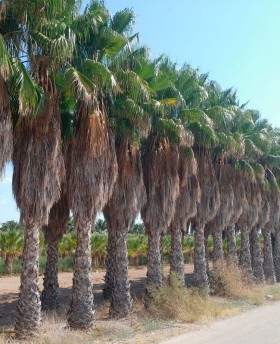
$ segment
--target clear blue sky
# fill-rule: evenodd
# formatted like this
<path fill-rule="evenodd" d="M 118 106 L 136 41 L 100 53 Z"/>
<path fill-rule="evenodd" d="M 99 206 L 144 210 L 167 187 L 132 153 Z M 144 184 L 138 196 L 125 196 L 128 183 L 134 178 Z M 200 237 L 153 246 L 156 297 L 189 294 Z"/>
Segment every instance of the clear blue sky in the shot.
<path fill-rule="evenodd" d="M 202 72 L 209 72 L 211 78 L 217 81 L 224 87 L 234 87 L 238 89 L 238 94 L 241 102 L 250 101 L 248 106 L 259 110 L 263 116 L 276 126 L 280 126 L 280 4 L 280 0 L 168 0 L 106 0 L 107 6 L 112 13 L 127 7 L 135 10 L 137 24 L 135 31 L 140 33 L 142 43 L 151 48 L 154 57 L 164 52 L 180 65 L 186 62 L 195 67 L 199 67 Z M 0 222 L 19 218 L 11 193 L 11 178 L 12 170 L 9 165 L 4 182 L 0 183 Z"/>

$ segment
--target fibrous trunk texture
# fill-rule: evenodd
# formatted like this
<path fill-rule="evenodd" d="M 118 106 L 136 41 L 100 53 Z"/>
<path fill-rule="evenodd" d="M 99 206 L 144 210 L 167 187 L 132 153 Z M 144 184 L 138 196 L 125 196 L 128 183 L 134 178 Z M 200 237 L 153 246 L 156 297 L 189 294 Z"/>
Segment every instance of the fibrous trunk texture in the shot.
<path fill-rule="evenodd" d="M 60 199 L 55 203 L 51 209 L 49 216 L 49 221 L 48 225 L 43 226 L 43 230 L 45 239 L 45 243 L 48 245 L 47 256 L 47 261 L 45 273 L 43 286 L 44 286 L 41 296 L 42 310 L 51 310 L 55 309 L 59 307 L 59 300 L 58 269 L 57 265 L 58 263 L 58 242 L 63 236 L 66 231 L 69 218 L 69 205 L 67 193 L 67 178 L 61 183 L 61 192 Z"/>
<path fill-rule="evenodd" d="M 131 310 L 132 305 L 132 301 L 130 293 L 130 284 L 128 276 L 128 264 L 127 241 L 126 239 L 127 235 L 127 230 L 122 230 L 124 231 L 118 230 L 112 231 L 111 236 L 114 244 L 114 265 L 113 272 L 114 270 L 113 288 L 111 297 L 111 301 L 109 315 L 114 318 L 123 318 L 128 316 Z"/>
<path fill-rule="evenodd" d="M 224 258 L 223 245 L 223 240 L 222 236 L 223 230 L 229 226 L 234 210 L 234 194 L 233 189 L 231 185 L 233 178 L 233 171 L 230 165 L 222 163 L 216 163 L 215 168 L 217 179 L 219 185 L 220 197 L 220 206 L 215 217 L 207 226 L 209 227 L 213 237 L 213 270 L 219 267 Z"/>
<path fill-rule="evenodd" d="M 260 244 L 260 240 L 257 226 L 251 231 L 250 236 L 250 243 L 251 257 L 253 274 L 256 279 L 260 282 L 264 282 L 264 275 L 262 259 L 262 254 Z"/>
<path fill-rule="evenodd" d="M 173 218 L 175 211 L 176 201 L 179 194 L 179 178 L 178 174 L 179 154 L 178 146 L 172 144 L 166 139 L 160 139 L 157 135 L 151 134 L 146 150 L 144 151 L 142 159 L 143 163 L 143 174 L 145 187 L 147 195 L 147 201 L 145 205 L 141 210 L 141 213 L 148 236 L 148 254 L 147 291 L 153 287 L 158 287 L 162 285 L 162 273 L 160 247 L 160 242 L 161 234 L 166 232 Z"/>
<path fill-rule="evenodd" d="M 19 298 L 17 309 L 17 315 L 15 327 L 16 333 L 21 337 L 25 337 L 37 332 L 39 330 L 41 323 L 41 308 L 38 277 L 39 263 L 39 225 L 30 219 L 25 225 L 24 246 L 22 258 L 23 264 L 22 263 L 21 282 Z"/>
<path fill-rule="evenodd" d="M 276 283 L 275 273 L 274 270 L 274 264 L 273 260 L 272 247 L 271 230 L 269 226 L 266 226 L 263 231 L 264 242 L 263 261 L 263 266 L 265 278 L 268 283 L 272 284 Z"/>
<path fill-rule="evenodd" d="M 24 332 L 34 332 L 38 330 L 39 320 L 40 316 L 37 311 L 40 304 L 39 297 L 37 294 L 37 278 L 34 274 L 38 273 L 38 267 L 30 267 L 39 263 L 35 259 L 35 252 L 38 253 L 39 247 L 39 239 L 37 240 L 38 229 L 47 224 L 50 209 L 59 198 L 61 181 L 64 177 L 65 172 L 63 156 L 62 155 L 60 121 L 59 100 L 51 80 L 46 76 L 47 80 L 42 81 L 42 85 L 48 85 L 45 97 L 46 98 L 44 112 L 39 116 L 30 118 L 22 116 L 18 121 L 14 143 L 15 147 L 13 157 L 14 170 L 13 177 L 13 192 L 15 196 L 17 204 L 21 212 L 21 219 L 22 225 L 26 228 L 25 232 L 28 236 L 25 241 L 24 250 L 27 252 L 34 252 L 34 256 L 32 255 L 28 260 L 28 254 L 23 255 L 23 272 L 26 268 L 31 274 L 35 282 L 31 285 L 26 286 L 25 283 L 29 282 L 24 273 L 22 274 L 21 287 L 22 290 L 29 288 L 34 297 L 28 299 L 29 303 L 28 308 L 21 306 L 23 302 L 22 299 L 18 311 L 16 329 L 17 334 L 20 335 Z M 26 326 L 26 320 L 32 316 L 32 313 L 37 314 L 33 316 L 36 321 L 30 321 Z M 36 240 L 31 241 L 33 229 Z"/>
<path fill-rule="evenodd" d="M 195 152 L 198 165 L 198 178 L 201 191 L 201 199 L 197 206 L 197 213 L 193 221 L 195 232 L 195 236 L 194 269 L 196 286 L 207 291 L 208 293 L 209 287 L 207 274 L 206 255 L 205 257 L 204 231 L 206 224 L 214 219 L 220 207 L 220 194 L 215 172 L 210 156 L 208 152 L 199 152 L 199 150 Z"/>
<path fill-rule="evenodd" d="M 212 233 L 213 239 L 213 267 L 214 269 L 218 267 L 219 265 L 220 264 L 217 264 L 223 260 L 223 247 L 222 230 L 220 229 L 214 229 Z"/>
<path fill-rule="evenodd" d="M 246 199 L 247 201 L 244 200 L 243 206 L 243 210 L 242 214 L 239 219 L 237 224 L 240 229 L 241 233 L 241 243 L 240 264 L 243 269 L 246 273 L 249 279 L 252 280 L 253 278 L 252 261 L 251 257 L 250 244 L 250 233 L 253 228 L 258 224 L 260 211 L 261 211 L 262 199 L 260 190 L 257 184 L 252 182 L 251 180 L 246 180 L 245 176 L 240 183 L 239 189 L 242 194 L 245 190 Z"/>
<path fill-rule="evenodd" d="M 94 313 L 93 296 L 91 274 L 91 228 L 92 220 L 91 218 L 86 221 L 81 221 L 76 224 L 77 232 L 77 241 L 76 252 L 74 262 L 74 268 L 73 285 L 70 300 L 70 309 L 68 313 L 68 323 L 71 328 L 76 329 L 88 329 L 92 327 L 94 322 Z"/>
<path fill-rule="evenodd" d="M 58 272 L 58 266 L 57 268 L 58 260 L 58 242 L 52 243 L 54 244 L 49 243 L 47 250 L 47 259 L 43 285 L 44 287 L 43 291 L 41 295 L 42 310 L 52 310 L 57 308 L 59 304 L 59 300 L 58 295 L 59 295 Z"/>
<path fill-rule="evenodd" d="M 108 243 L 109 253 L 107 261 L 108 270 L 105 277 L 105 283 L 108 283 L 103 290 L 108 294 L 106 296 L 111 298 L 110 313 L 110 317 L 119 318 L 127 317 L 131 309 L 132 302 L 130 292 L 130 285 L 128 277 L 128 256 L 126 243 L 127 233 L 131 228 L 140 210 L 146 199 L 145 189 L 143 179 L 142 167 L 139 147 L 121 139 L 116 139 L 116 152 L 118 164 L 118 176 L 110 199 L 104 208 L 103 212 L 108 225 L 109 239 Z"/>
<path fill-rule="evenodd" d="M 114 277 L 115 273 L 114 268 L 115 267 L 114 260 L 115 262 L 114 252 L 115 252 L 113 232 L 109 229 L 108 232 L 107 254 L 106 261 L 106 272 L 104 280 L 103 295 L 104 299 L 106 300 L 110 300 L 112 295 L 114 283 Z"/>
<path fill-rule="evenodd" d="M 175 277 L 181 285 L 185 285 L 184 270 L 184 260 L 182 244 L 183 232 L 187 226 L 189 219 L 195 216 L 197 211 L 197 203 L 199 202 L 201 195 L 200 188 L 196 177 L 197 169 L 197 164 L 192 150 L 189 150 L 191 154 L 189 154 L 189 160 L 181 151 L 180 154 L 179 170 L 180 188 L 180 193 L 177 199 L 174 217 L 170 225 L 169 229 L 171 236 L 170 268 L 171 282 L 172 283 Z"/>
<path fill-rule="evenodd" d="M 252 276 L 253 271 L 252 270 L 251 256 L 250 247 L 250 231 L 248 227 L 244 227 L 241 231 L 241 242 L 240 261 L 240 265 L 243 270 L 248 274 L 248 277 Z"/>
<path fill-rule="evenodd" d="M 68 314 L 68 323 L 71 328 L 78 329 L 88 329 L 92 327 L 94 322 L 93 299 L 93 294 L 91 282 L 91 249 L 90 245 L 91 231 L 91 224 L 95 218 L 97 213 L 102 210 L 110 198 L 117 175 L 117 166 L 114 141 L 112 134 L 108 128 L 104 112 L 99 112 L 98 103 L 95 103 L 96 108 L 91 115 L 88 112 L 88 108 L 85 104 L 81 104 L 76 114 L 78 123 L 73 141 L 70 148 L 69 181 L 69 197 L 74 220 L 74 225 L 77 232 L 77 245 L 75 258 L 73 283 L 70 306 Z"/>
<path fill-rule="evenodd" d="M 209 278 L 210 275 L 210 269 L 209 262 L 210 260 L 208 248 L 209 232 L 209 231 L 207 228 L 204 232 L 204 234 L 205 240 L 204 238 L 205 252 L 206 268 L 207 274 Z"/>
<path fill-rule="evenodd" d="M 172 282 L 173 275 L 183 287 L 185 284 L 184 260 L 182 245 L 182 231 L 180 227 L 179 226 L 173 227 L 172 225 L 170 226 L 171 240 L 170 265 L 170 269 L 171 281 Z"/>
<path fill-rule="evenodd" d="M 278 228 L 275 232 L 274 250 L 274 263 L 275 275 L 277 283 L 279 283 L 280 281 L 280 232 Z"/>
<path fill-rule="evenodd" d="M 201 225 L 201 227 L 196 226 L 195 228 L 194 241 L 195 239 L 194 258 L 194 269 L 195 273 L 194 277 L 195 281 L 195 285 L 200 289 L 208 291 L 209 289 L 209 283 L 207 273 L 207 268 L 205 250 L 205 244 L 204 229 Z"/>
<path fill-rule="evenodd" d="M 235 225 L 229 225 L 226 230 L 226 234 L 228 247 L 228 259 L 234 263 L 235 264 L 239 263 L 238 262 L 238 259 L 236 247 L 236 238 L 235 229 Z"/>
<path fill-rule="evenodd" d="M 148 259 L 147 266 L 147 279 L 146 283 L 148 292 L 150 288 L 158 288 L 162 286 L 163 278 L 162 264 L 161 255 L 161 233 L 158 231 L 150 230 L 152 231 L 148 231 L 148 242 L 147 261 Z"/>
<path fill-rule="evenodd" d="M 9 97 L 4 80 L 0 74 L 0 153 L 0 178 L 4 170 L 6 163 L 11 159 L 13 147 L 12 126 L 12 118 L 10 106 L 10 101 Z"/>

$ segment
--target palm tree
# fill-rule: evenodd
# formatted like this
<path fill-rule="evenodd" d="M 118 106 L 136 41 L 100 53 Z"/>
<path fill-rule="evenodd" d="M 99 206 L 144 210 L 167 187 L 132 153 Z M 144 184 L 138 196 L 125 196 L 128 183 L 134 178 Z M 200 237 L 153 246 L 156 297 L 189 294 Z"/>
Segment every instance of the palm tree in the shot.
<path fill-rule="evenodd" d="M 228 249 L 228 259 L 232 262 L 237 265 L 238 264 L 238 260 L 236 242 L 236 224 L 243 212 L 243 208 L 247 206 L 247 201 L 246 196 L 244 190 L 240 185 L 239 180 L 240 182 L 240 177 L 239 173 L 234 173 L 232 177 L 232 183 L 234 195 L 234 202 L 233 204 L 234 210 L 232 214 L 230 222 L 226 229 L 226 233 Z"/>
<path fill-rule="evenodd" d="M 67 81 L 72 87 L 73 94 L 76 99 L 76 106 L 74 118 L 74 135 L 71 147 L 71 162 L 69 172 L 71 208 L 73 212 L 75 229 L 77 230 L 77 245 L 74 266 L 74 275 L 70 306 L 68 314 L 68 322 L 71 328 L 77 328 L 81 329 L 90 328 L 94 323 L 93 297 L 91 281 L 91 260 L 90 239 L 92 222 L 94 222 L 97 212 L 101 211 L 110 198 L 117 175 L 117 163 L 113 136 L 108 123 L 105 100 L 117 91 L 118 86 L 112 73 L 103 62 L 106 57 L 114 57 L 127 43 L 127 39 L 113 30 L 110 26 L 110 17 L 102 2 L 93 1 L 86 8 L 84 14 L 79 17 L 76 23 L 78 34 L 77 57 L 74 61 L 75 66 L 68 69 L 66 77 Z"/>
<path fill-rule="evenodd" d="M 101 219 L 97 219 L 97 220 L 94 226 L 94 231 L 99 233 L 106 232 L 107 230 L 107 224 L 105 220 Z"/>
<path fill-rule="evenodd" d="M 144 146 L 142 155 L 143 173 L 144 180 L 147 196 L 147 202 L 142 209 L 141 213 L 148 238 L 148 250 L 147 293 L 152 288 L 156 288 L 162 286 L 161 248 L 161 235 L 167 231 L 175 212 L 176 201 L 179 194 L 179 175 L 178 171 L 179 165 L 179 152 L 180 140 L 184 141 L 182 146 L 192 145 L 192 136 L 187 133 L 179 120 L 172 118 L 172 110 L 177 107 L 179 96 L 173 83 L 174 67 L 168 59 L 163 59 L 160 64 L 157 72 L 149 83 L 157 93 L 158 100 L 150 104 L 149 112 L 151 116 L 152 129 Z"/>
<path fill-rule="evenodd" d="M 180 178 L 180 193 L 176 203 L 175 214 L 169 228 L 171 235 L 170 269 L 170 276 L 175 275 L 177 280 L 183 285 L 185 285 L 184 270 L 184 261 L 182 239 L 183 233 L 186 229 L 188 221 L 195 216 L 197 211 L 197 203 L 199 203 L 201 195 L 199 186 L 196 175 L 196 171 L 197 167 L 192 150 L 189 147 L 189 151 L 181 152 L 179 172 Z M 184 171 L 186 168 L 188 172 Z"/>
<path fill-rule="evenodd" d="M 111 299 L 110 315 L 118 318 L 127 316 L 131 309 L 130 287 L 128 277 L 128 267 L 127 254 L 126 235 L 132 226 L 139 211 L 145 200 L 145 192 L 143 180 L 142 168 L 139 148 L 135 145 L 129 144 L 129 141 L 120 140 L 116 142 L 116 152 L 118 160 L 118 178 L 111 198 L 104 209 L 104 215 L 107 221 L 108 225 L 109 238 L 111 247 L 109 251 L 113 253 L 112 259 L 114 275 Z"/>
<path fill-rule="evenodd" d="M 223 261 L 223 241 L 222 234 L 224 229 L 227 228 L 231 220 L 232 215 L 234 211 L 234 206 L 233 208 L 234 200 L 234 194 L 233 189 L 231 184 L 233 175 L 233 171 L 231 165 L 222 163 L 216 165 L 216 174 L 218 181 L 220 193 L 220 199 L 221 205 L 215 217 L 208 225 L 212 228 L 213 244 L 213 261 L 214 269 L 217 268 L 217 263 Z"/>
<path fill-rule="evenodd" d="M 0 231 L 7 231 L 12 230 L 17 231 L 21 230 L 20 224 L 17 222 L 13 220 L 12 220 L 1 224 Z"/>
<path fill-rule="evenodd" d="M 14 78 L 15 80 L 12 99 L 14 120 L 16 127 L 15 132 L 13 162 L 14 163 L 13 190 L 18 206 L 21 212 L 21 219 L 24 229 L 23 267 L 21 277 L 21 284 L 16 323 L 16 331 L 18 335 L 30 334 L 37 331 L 41 323 L 40 304 L 38 279 L 39 228 L 48 222 L 48 213 L 53 203 L 58 199 L 60 191 L 60 182 L 64 172 L 63 160 L 61 154 L 60 116 L 58 96 L 55 84 L 51 75 L 72 56 L 74 37 L 66 25 L 60 25 L 64 20 L 67 24 L 74 12 L 72 2 L 67 4 L 60 1 L 54 1 L 47 4 L 43 1 L 32 2 L 25 0 L 19 4 L 12 1 L 1 2 L 6 6 L 7 20 L 4 19 L 4 25 L 12 25 L 16 29 L 5 37 L 12 52 L 19 52 L 15 57 L 13 64 Z M 52 27 L 54 20 L 56 25 Z"/>
<path fill-rule="evenodd" d="M 149 89 L 147 84 L 141 77 L 141 68 L 135 73 L 135 65 L 140 64 L 147 67 L 147 52 L 144 48 L 133 51 L 129 49 L 123 51 L 120 57 L 116 61 L 112 61 L 112 68 L 116 69 L 116 73 L 117 79 L 123 94 L 117 95 L 115 103 L 111 106 L 110 117 L 116 137 L 115 144 L 118 163 L 118 177 L 111 198 L 104 208 L 103 212 L 108 224 L 108 248 L 107 267 L 103 292 L 105 298 L 110 298 L 111 302 L 110 311 L 110 316 L 118 318 L 127 316 L 131 309 L 131 305 L 130 286 L 128 278 L 128 257 L 126 241 L 128 232 L 132 227 L 138 214 L 146 199 L 146 194 L 143 179 L 143 175 L 141 159 L 140 140 L 145 134 L 150 125 L 147 114 L 139 104 L 149 101 Z M 127 9 L 121 12 L 117 12 L 113 20 L 114 23 L 122 19 L 123 24 L 121 33 L 124 34 L 124 28 L 131 26 L 131 21 L 127 21 L 125 26 L 123 17 L 133 18 Z"/>
<path fill-rule="evenodd" d="M 195 268 L 195 283 L 197 287 L 206 291 L 209 289 L 209 285 L 207 273 L 207 268 L 205 256 L 204 229 L 206 224 L 214 218 L 220 206 L 220 197 L 217 179 L 215 173 L 209 153 L 205 152 L 196 152 L 196 159 L 198 163 L 198 178 L 201 190 L 201 200 L 198 204 L 196 217 L 194 219 L 192 223 L 194 227 L 195 233 L 194 270 Z"/>
<path fill-rule="evenodd" d="M 255 226 L 250 233 L 250 245 L 252 264 L 253 274 L 256 279 L 260 282 L 264 282 L 264 273 L 262 261 L 262 253 L 261 251 L 259 233 L 260 229 L 263 229 L 269 220 L 270 212 L 270 204 L 266 195 L 266 190 L 262 187 L 262 201 L 261 210 L 258 217 L 258 222 Z"/>
<path fill-rule="evenodd" d="M 0 256 L 5 258 L 5 264 L 6 270 L 10 275 L 12 272 L 12 262 L 15 258 L 19 257 L 22 252 L 23 236 L 21 231 L 11 229 L 0 233 Z"/>
<path fill-rule="evenodd" d="M 270 179 L 272 179 L 269 192 L 268 199 L 269 197 L 270 213 L 269 220 L 262 229 L 262 233 L 264 238 L 263 263 L 263 268 L 266 281 L 272 284 L 276 283 L 276 277 L 275 273 L 278 269 L 277 264 L 274 265 L 275 257 L 273 259 L 272 244 L 272 238 L 271 238 L 273 230 L 277 231 L 277 227 L 279 224 L 279 190 L 278 185 L 274 182 L 273 184 L 274 176 L 268 175 Z"/>

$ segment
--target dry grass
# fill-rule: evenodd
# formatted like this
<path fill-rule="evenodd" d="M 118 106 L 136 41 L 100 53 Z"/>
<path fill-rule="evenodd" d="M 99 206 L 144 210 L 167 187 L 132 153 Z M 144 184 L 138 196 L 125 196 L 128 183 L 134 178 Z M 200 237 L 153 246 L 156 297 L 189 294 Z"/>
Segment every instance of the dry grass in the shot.
<path fill-rule="evenodd" d="M 218 318 L 222 318 L 234 315 L 253 306 L 260 305 L 273 300 L 280 300 L 280 285 L 249 285 L 243 273 L 235 266 L 231 264 L 219 268 L 212 278 L 213 287 L 211 296 L 203 295 L 194 289 L 181 287 L 174 276 L 172 280 L 172 287 L 166 283 L 162 289 L 152 292 L 152 300 L 149 304 L 149 309 L 144 309 L 143 300 L 135 299 L 132 313 L 129 318 L 121 321 L 108 320 L 108 304 L 102 304 L 97 309 L 97 319 L 95 327 L 91 332 L 71 331 L 66 326 L 66 310 L 62 310 L 58 313 L 44 313 L 42 332 L 36 337 L 20 343 L 37 344 L 105 344 L 109 343 L 144 344 L 158 343 L 167 338 L 198 328 L 201 323 L 210 322 Z M 0 343 L 17 343 L 12 327 L 4 327 L 0 333 Z"/>
<path fill-rule="evenodd" d="M 191 323 L 198 322 L 202 323 L 210 321 L 228 314 L 229 312 L 228 302 L 224 300 L 207 296 L 194 289 L 181 287 L 180 283 L 176 282 L 175 276 L 172 277 L 172 286 L 167 284 L 162 289 L 151 291 L 152 299 L 147 310 L 154 319 L 169 320 L 173 320 L 185 323 Z"/>
<path fill-rule="evenodd" d="M 276 285 L 258 284 L 247 278 L 245 273 L 235 264 L 231 262 L 224 263 L 220 262 L 217 266 L 217 269 L 211 273 L 211 286 L 212 294 L 216 296 L 222 297 L 228 300 L 233 304 L 242 305 L 242 303 L 249 306 L 254 305 L 262 305 L 267 301 L 280 300 L 280 286 Z"/>
<path fill-rule="evenodd" d="M 215 295 L 231 299 L 235 299 L 246 298 L 250 295 L 252 287 L 252 283 L 250 284 L 248 279 L 243 271 L 234 263 L 229 261 L 230 262 L 220 262 L 216 263 L 216 268 L 212 270 L 211 275 L 211 290 L 213 295 Z"/>

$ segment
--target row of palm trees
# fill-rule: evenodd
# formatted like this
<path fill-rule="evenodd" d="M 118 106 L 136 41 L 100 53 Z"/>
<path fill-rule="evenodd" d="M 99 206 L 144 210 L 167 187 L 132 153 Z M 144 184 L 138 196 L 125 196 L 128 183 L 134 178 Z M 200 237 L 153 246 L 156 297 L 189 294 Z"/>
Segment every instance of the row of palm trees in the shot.
<path fill-rule="evenodd" d="M 69 326 L 74 329 L 88 329 L 94 324 L 94 310 L 91 280 L 91 226 L 98 212 L 102 211 L 108 224 L 108 253 L 104 295 L 111 300 L 110 315 L 117 318 L 127 316 L 132 307 L 129 284 L 126 237 L 140 210 L 148 238 L 148 257 L 147 290 L 162 286 L 161 249 L 161 236 L 170 231 L 172 239 L 171 273 L 177 273 L 183 284 L 182 232 L 191 225 L 195 236 L 194 264 L 196 285 L 207 292 L 209 284 L 205 239 L 210 232 L 214 239 L 214 262 L 223 260 L 222 232 L 227 231 L 230 256 L 236 261 L 235 230 L 240 231 L 242 240 L 240 262 L 249 275 L 255 275 L 262 280 L 262 270 L 272 282 L 280 269 L 279 199 L 279 130 L 275 129 L 255 111 L 238 102 L 235 90 L 222 90 L 218 84 L 187 64 L 180 68 L 163 55 L 154 60 L 150 58 L 149 50 L 139 44 L 139 36 L 133 32 L 134 15 L 131 9 L 125 9 L 111 16 L 102 1 L 92 0 L 81 14 L 79 0 L 35 0 L 0 0 L 0 130 L 0 174 L 8 161 L 13 160 L 13 192 L 20 212 L 24 233 L 23 265 L 15 331 L 20 335 L 38 331 L 41 323 L 41 304 L 38 285 L 39 231 L 42 227 L 48 247 L 48 260 L 41 299 L 43 309 L 51 308 L 57 295 L 57 276 L 56 269 L 58 242 L 66 230 L 70 210 L 72 211 L 77 238 L 73 282 L 68 319 Z M 263 230 L 265 244 L 263 269 L 259 240 L 259 230 Z M 274 259 L 272 253 L 271 232 L 275 234 Z"/>

